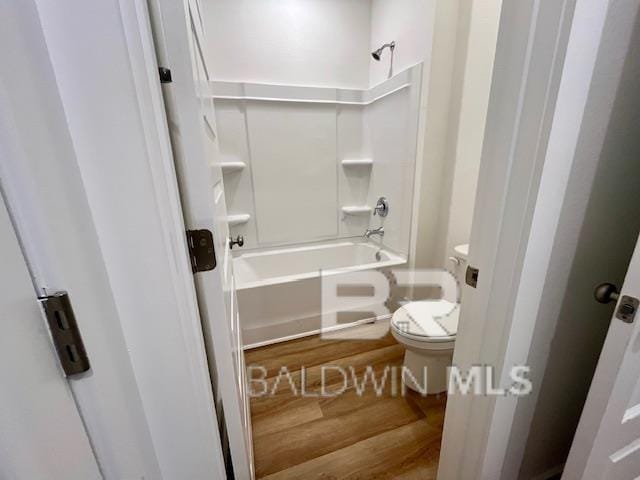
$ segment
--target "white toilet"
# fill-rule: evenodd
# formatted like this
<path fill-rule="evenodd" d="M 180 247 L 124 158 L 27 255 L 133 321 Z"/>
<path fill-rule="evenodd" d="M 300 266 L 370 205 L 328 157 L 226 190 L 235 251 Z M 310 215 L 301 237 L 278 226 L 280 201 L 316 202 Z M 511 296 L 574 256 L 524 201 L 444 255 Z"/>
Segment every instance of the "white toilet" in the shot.
<path fill-rule="evenodd" d="M 404 305 L 393 314 L 391 321 L 391 331 L 396 340 L 406 348 L 404 360 L 405 371 L 402 379 L 407 387 L 422 393 L 433 394 L 447 391 L 447 367 L 451 365 L 457 330 L 460 306 L 456 299 L 446 299 L 410 302 Z M 453 273 L 459 285 L 463 284 L 468 254 L 468 244 L 455 246 L 453 255 L 450 259 L 454 265 Z M 425 366 L 427 371 L 426 382 L 426 389 L 424 384 Z"/>

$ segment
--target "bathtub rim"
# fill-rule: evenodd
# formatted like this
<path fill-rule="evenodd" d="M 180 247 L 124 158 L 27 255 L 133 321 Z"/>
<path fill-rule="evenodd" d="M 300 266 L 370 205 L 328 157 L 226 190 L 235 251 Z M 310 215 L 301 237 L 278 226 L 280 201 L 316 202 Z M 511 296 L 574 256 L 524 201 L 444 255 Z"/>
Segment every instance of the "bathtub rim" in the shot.
<path fill-rule="evenodd" d="M 287 275 L 240 283 L 237 272 L 235 276 L 235 289 L 236 291 L 294 282 L 324 276 L 332 276 L 357 271 L 372 270 L 405 264 L 407 261 L 407 257 L 397 253 L 384 246 L 380 250 L 390 258 L 390 259 L 373 262 L 329 269 L 323 269 L 291 275 Z M 345 246 L 366 245 L 376 251 L 379 247 L 371 242 L 361 241 L 348 241 L 342 240 L 338 242 L 326 242 L 301 246 L 296 246 L 281 248 L 272 248 L 256 250 L 244 252 L 233 258 L 233 263 L 243 258 L 249 258 L 266 255 L 277 252 L 284 253 L 319 250 Z"/>

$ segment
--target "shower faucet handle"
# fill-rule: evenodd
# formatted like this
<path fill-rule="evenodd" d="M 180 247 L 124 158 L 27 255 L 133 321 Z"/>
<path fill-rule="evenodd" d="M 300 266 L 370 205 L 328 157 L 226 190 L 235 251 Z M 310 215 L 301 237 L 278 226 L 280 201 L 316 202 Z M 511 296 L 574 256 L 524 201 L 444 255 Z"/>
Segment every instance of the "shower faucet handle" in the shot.
<path fill-rule="evenodd" d="M 229 236 L 229 241 L 230 249 L 233 249 L 234 245 L 239 245 L 237 246 L 242 247 L 244 244 L 244 237 L 241 235 L 237 235 L 235 239 L 233 237 Z"/>
<path fill-rule="evenodd" d="M 389 205 L 388 200 L 384 197 L 380 197 L 378 200 L 373 213 L 374 215 L 378 215 L 381 217 L 385 217 L 388 215 L 389 211 Z"/>

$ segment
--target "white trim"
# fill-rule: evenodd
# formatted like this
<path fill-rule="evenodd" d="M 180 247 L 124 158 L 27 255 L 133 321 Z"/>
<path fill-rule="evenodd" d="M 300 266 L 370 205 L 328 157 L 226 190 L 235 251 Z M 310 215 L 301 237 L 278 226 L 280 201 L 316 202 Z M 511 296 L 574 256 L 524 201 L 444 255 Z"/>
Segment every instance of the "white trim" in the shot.
<path fill-rule="evenodd" d="M 246 83 L 242 82 L 213 81 L 209 82 L 211 93 L 210 98 L 226 100 L 307 103 L 368 106 L 390 95 L 411 87 L 416 76 L 421 74 L 423 67 L 421 62 L 407 68 L 388 79 L 370 88 L 361 90 L 351 89 L 269 84 Z"/>
<path fill-rule="evenodd" d="M 367 101 L 352 101 L 334 100 L 312 99 L 295 98 L 273 97 L 247 96 L 212 95 L 211 98 L 215 99 L 230 100 L 257 101 L 276 102 L 303 103 L 330 104 L 343 105 L 356 105 L 365 106 L 370 105 L 386 97 L 410 87 L 412 85 L 407 83 Z"/>

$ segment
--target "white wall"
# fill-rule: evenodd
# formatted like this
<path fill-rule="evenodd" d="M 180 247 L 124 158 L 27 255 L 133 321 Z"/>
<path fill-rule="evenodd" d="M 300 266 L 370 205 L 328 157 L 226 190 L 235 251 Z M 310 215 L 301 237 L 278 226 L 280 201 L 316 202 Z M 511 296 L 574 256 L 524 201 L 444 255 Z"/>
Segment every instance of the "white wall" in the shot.
<path fill-rule="evenodd" d="M 468 37 L 466 43 L 466 50 L 463 81 L 457 122 L 458 126 L 455 142 L 455 149 L 450 159 L 453 163 L 453 174 L 449 204 L 441 206 L 448 215 L 447 223 L 439 225 L 446 229 L 447 234 L 444 244 L 444 258 L 448 257 L 454 246 L 469 243 L 474 208 L 489 97 L 493 68 L 502 0 L 484 0 L 472 2 L 471 6 Z"/>
<path fill-rule="evenodd" d="M 469 242 L 492 73 L 501 4 L 501 0 L 437 0 L 434 17 L 433 51 L 428 83 L 423 95 L 426 106 L 422 144 L 422 168 L 419 172 L 414 217 L 415 229 L 412 250 L 412 262 L 418 267 L 441 267 L 451 252 L 453 246 Z"/>
<path fill-rule="evenodd" d="M 369 85 L 370 35 L 371 0 L 205 0 L 204 20 L 208 26 L 207 33 L 210 44 L 208 50 L 212 78 L 219 81 L 225 81 L 352 88 L 365 88 Z"/>
<path fill-rule="evenodd" d="M 429 66 L 430 58 L 433 20 L 435 15 L 436 0 L 371 0 L 371 28 L 370 51 L 374 51 L 382 45 L 393 40 L 396 44 L 393 59 L 393 73 L 390 69 L 390 51 L 386 49 L 380 61 L 375 61 L 369 54 L 369 79 L 370 85 L 375 85 L 388 78 L 393 74 L 422 61 Z"/>
<path fill-rule="evenodd" d="M 374 61 L 369 52 L 394 39 L 397 45 L 394 55 L 393 74 L 423 61 L 428 64 L 430 57 L 433 19 L 437 0 L 205 0 L 204 18 L 208 25 L 209 51 L 212 78 L 219 81 L 240 81 L 244 82 L 351 88 L 364 88 L 375 85 L 392 76 L 388 49 L 380 62 Z"/>
<path fill-rule="evenodd" d="M 455 137 L 453 133 L 457 128 L 457 117 L 454 113 L 459 110 L 459 100 L 462 88 L 462 76 L 468 31 L 468 9 L 463 8 L 460 0 L 437 0 L 434 18 L 431 61 L 424 69 L 429 69 L 428 81 L 423 82 L 423 88 L 418 153 L 413 218 L 412 242 L 410 263 L 414 266 L 421 268 L 441 267 L 445 249 L 447 211 L 442 211 L 449 203 L 453 173 L 452 163 L 450 159 Z"/>

